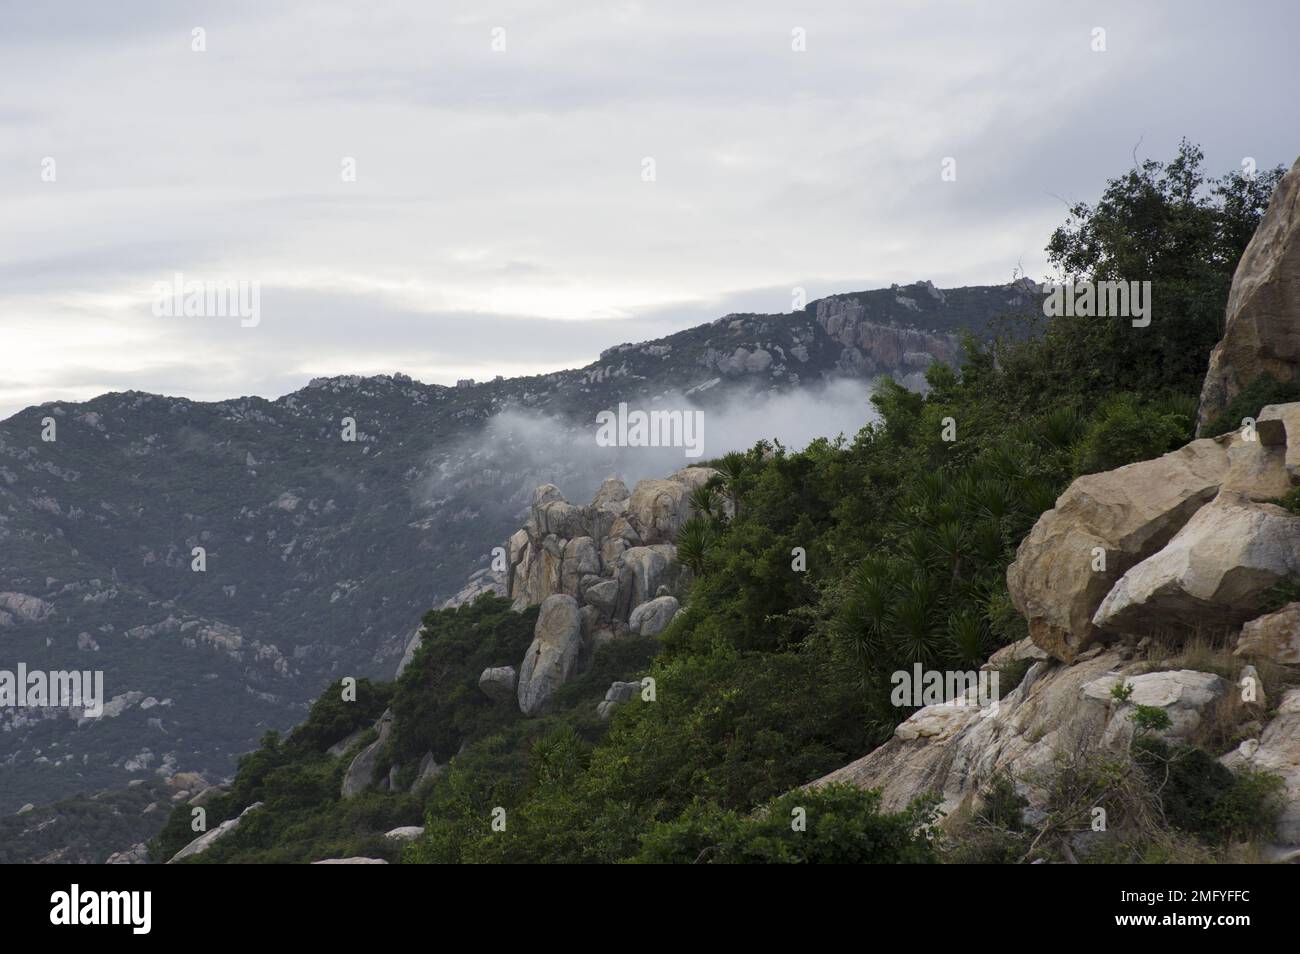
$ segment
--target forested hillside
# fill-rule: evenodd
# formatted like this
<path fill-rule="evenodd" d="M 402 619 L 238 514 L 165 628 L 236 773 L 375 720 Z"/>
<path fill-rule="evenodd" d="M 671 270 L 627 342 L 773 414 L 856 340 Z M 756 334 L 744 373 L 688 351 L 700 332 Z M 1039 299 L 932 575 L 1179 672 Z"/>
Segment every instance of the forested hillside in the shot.
<path fill-rule="evenodd" d="M 529 642 L 534 620 L 495 595 L 425 616 L 423 645 L 396 684 L 363 683 L 356 702 L 342 702 L 340 685 L 327 688 L 304 725 L 244 758 L 230 794 L 209 805 L 208 826 L 263 804 L 194 861 L 305 861 L 357 855 L 404 862 L 863 861 L 1020 860 L 1049 849 L 1024 835 L 1023 799 L 1009 787 L 991 787 L 975 817 L 997 824 L 958 826 L 935 838 L 936 801 L 922 798 L 900 811 L 886 811 L 877 792 L 840 784 L 804 791 L 801 787 L 884 743 L 914 709 L 890 703 L 890 674 L 913 665 L 972 670 L 1028 632 L 1007 591 L 1007 570 L 1023 537 L 1073 479 L 1166 454 L 1194 438 L 1197 402 L 1211 349 L 1219 338 L 1233 272 L 1281 173 L 1206 179 L 1198 149 L 1187 144 L 1170 163 L 1145 162 L 1113 180 L 1096 202 L 1077 206 L 1047 243 L 1053 265 L 1075 279 L 1149 278 L 1155 291 L 1149 327 L 1114 319 L 1054 317 L 982 341 L 968 336 L 960 369 L 933 363 L 924 395 L 885 380 L 872 400 L 881 417 L 848 440 L 822 440 L 795 454 L 771 442 L 712 462 L 719 471 L 678 536 L 679 555 L 690 571 L 679 592 L 683 608 L 658 638 L 617 640 L 601 647 L 586 674 L 565 685 L 552 713 L 534 718 L 495 704 L 477 688 L 483 668 L 514 664 Z M 1154 790 L 1158 820 L 1125 846 L 1126 860 L 1223 855 L 1231 843 L 1263 836 L 1277 815 L 1268 778 L 1244 775 L 1207 793 L 1187 761 L 1169 778 L 1167 753 L 1151 742 L 1146 766 L 1167 776 Z M 446 770 L 402 790 L 341 797 L 340 782 L 353 754 L 375 737 L 362 734 L 338 757 L 325 750 L 368 727 L 391 706 L 394 729 L 381 758 L 397 765 L 432 750 Z M 1238 395 L 1210 432 L 1226 431 L 1267 404 L 1300 400 L 1298 384 L 1260 378 Z M 190 811 L 182 805 L 154 846 L 154 858 L 165 861 L 194 837 Z M 594 712 L 612 679 L 646 686 L 603 721 Z M 1028 664 L 1012 659 L 999 669 L 1003 694 L 1016 687 Z M 401 825 L 424 827 L 408 843 L 384 836 Z M 802 810 L 810 821 L 802 837 L 792 834 L 790 818 Z"/>

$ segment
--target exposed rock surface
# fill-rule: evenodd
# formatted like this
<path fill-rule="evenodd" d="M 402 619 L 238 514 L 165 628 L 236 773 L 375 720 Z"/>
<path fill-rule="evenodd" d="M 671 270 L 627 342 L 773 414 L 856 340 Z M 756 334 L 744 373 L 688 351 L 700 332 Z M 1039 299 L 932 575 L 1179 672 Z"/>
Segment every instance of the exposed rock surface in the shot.
<path fill-rule="evenodd" d="M 1264 728 L 1259 738 L 1247 740 L 1220 760 L 1232 770 L 1248 769 L 1273 773 L 1282 778 L 1285 789 L 1282 814 L 1279 820 L 1277 834 L 1279 841 L 1292 845 L 1300 844 L 1300 689 L 1291 689 L 1284 694 L 1278 705 L 1277 715 Z"/>
<path fill-rule="evenodd" d="M 257 802 L 250 805 L 234 818 L 224 821 L 218 826 L 197 837 L 174 855 L 168 863 L 174 863 L 205 851 L 215 842 L 238 827 L 244 817 L 262 806 L 263 802 Z"/>
<path fill-rule="evenodd" d="M 615 681 L 611 685 L 602 701 L 598 703 L 596 711 L 599 718 L 606 721 L 618 706 L 636 697 L 642 689 L 640 682 L 633 682 Z"/>
<path fill-rule="evenodd" d="M 1236 268 L 1229 297 L 1223 338 L 1213 350 L 1201 397 L 1199 422 L 1203 426 L 1221 415 L 1233 397 L 1258 376 L 1267 374 L 1284 381 L 1300 377 L 1300 254 L 1300 159 L 1276 187 L 1266 212 Z"/>
<path fill-rule="evenodd" d="M 1115 747 L 1126 743 L 1132 731 L 1132 713 L 1137 704 L 1158 706 L 1168 712 L 1173 726 L 1165 733 L 1171 738 L 1185 738 L 1198 726 L 1204 710 L 1227 690 L 1227 682 L 1216 675 L 1190 671 L 1141 672 L 1141 665 L 1126 661 L 1117 650 L 1107 650 L 1069 666 L 1055 660 L 1035 662 L 1017 687 L 992 706 L 945 704 L 923 707 L 896 728 L 894 738 L 870 754 L 814 782 L 814 787 L 841 780 L 865 788 L 881 788 L 885 810 L 898 810 L 928 791 L 940 794 L 943 810 L 950 812 L 973 797 L 999 773 L 1009 772 L 1023 787 L 1032 807 L 1040 807 L 1046 794 L 1042 786 L 1058 752 L 1082 752 L 1098 746 Z M 1123 704 L 1111 695 L 1111 688 L 1122 680 L 1132 686 L 1132 695 Z"/>
<path fill-rule="evenodd" d="M 516 694 L 522 712 L 530 715 L 545 712 L 556 689 L 588 664 L 592 654 L 601 644 L 628 633 L 654 637 L 663 631 L 681 606 L 669 592 L 681 572 L 674 543 L 679 527 L 691 517 L 690 494 L 716 473 L 709 468 L 687 467 L 665 479 L 641 480 L 630 493 L 623 481 L 612 477 L 603 483 L 590 505 L 581 508 L 568 502 L 554 485 L 540 485 L 533 494 L 527 524 L 512 536 L 507 544 L 508 567 L 505 586 L 517 609 L 541 603 L 532 644 L 518 668 Z M 483 674 L 479 685 L 490 694 L 502 690 L 506 677 L 495 668 Z M 488 685 L 488 672 L 499 685 Z"/>
<path fill-rule="evenodd" d="M 1033 642 L 1059 659 L 1069 661 L 1100 636 L 1091 620 L 1099 604 L 1125 570 L 1162 548 L 1199 508 L 1214 497 L 1229 469 L 1228 440 L 1202 439 L 1161 457 L 1076 479 L 1024 538 L 1006 575 L 1012 603 L 1026 617 Z M 1099 554 L 1104 556 L 1104 569 L 1097 569 Z"/>
<path fill-rule="evenodd" d="M 148 864 L 148 846 L 144 843 L 138 843 L 125 850 L 113 853 L 105 860 L 104 864 Z"/>
<path fill-rule="evenodd" d="M 536 624 L 533 642 L 527 651 L 520 667 L 517 694 L 520 710 L 530 716 L 547 710 L 554 693 L 576 670 L 583 647 L 581 614 L 576 599 L 565 594 L 554 594 L 544 599 Z"/>
<path fill-rule="evenodd" d="M 517 673 L 515 667 L 511 666 L 487 668 L 481 673 L 478 684 L 480 689 L 488 696 L 495 701 L 501 702 L 516 697 Z"/>
<path fill-rule="evenodd" d="M 1262 411 L 1256 433 L 1235 432 L 1212 439 L 1200 439 L 1159 458 L 1076 479 L 1024 539 L 1006 576 L 1012 601 L 1028 621 L 1032 640 L 1059 660 L 1070 661 L 1091 644 L 1125 633 L 1193 625 L 1237 626 L 1263 611 L 1265 591 L 1300 571 L 1300 519 L 1268 502 L 1284 496 L 1296 482 L 1290 461 L 1300 456 L 1300 404 L 1274 405 Z"/>
<path fill-rule="evenodd" d="M 679 602 L 675 597 L 666 595 L 654 599 L 637 606 L 628 618 L 628 627 L 631 632 L 645 636 L 657 636 L 665 630 L 680 608 Z"/>
<path fill-rule="evenodd" d="M 387 860 L 356 856 L 345 858 L 335 858 L 319 860 L 311 863 L 322 865 L 327 864 L 331 865 L 338 864 L 388 864 Z"/>
<path fill-rule="evenodd" d="M 413 792 L 426 782 L 440 775 L 446 770 L 446 766 L 438 764 L 432 752 L 427 752 L 422 758 L 417 768 L 417 775 L 411 787 Z"/>
<path fill-rule="evenodd" d="M 1263 657 L 1278 663 L 1292 665 L 1300 664 L 1300 602 L 1294 602 L 1276 611 L 1259 617 L 1246 623 L 1242 629 L 1235 652 L 1237 656 Z"/>
<path fill-rule="evenodd" d="M 377 738 L 358 753 L 350 764 L 343 779 L 340 796 L 347 798 L 358 794 L 377 782 L 375 775 L 376 762 L 379 754 L 390 738 L 392 729 L 392 710 L 386 710 L 379 720 L 379 733 Z"/>
<path fill-rule="evenodd" d="M 1127 571 L 1099 606 L 1092 623 L 1117 632 L 1142 633 L 1168 629 L 1179 624 L 1191 627 L 1204 624 L 1235 627 L 1266 610 L 1269 590 L 1292 575 L 1300 575 L 1300 518 L 1277 506 L 1252 502 L 1242 495 L 1226 491 L 1198 512 L 1165 548 Z"/>
<path fill-rule="evenodd" d="M 605 481 L 590 505 L 581 508 L 568 502 L 554 485 L 541 485 L 533 494 L 527 525 L 512 536 L 507 546 L 508 567 L 505 587 L 517 608 L 538 604 L 554 593 L 565 593 L 586 602 L 585 592 L 610 581 L 618 585 L 601 589 L 590 602 L 611 612 L 622 599 L 628 610 L 655 595 L 653 586 L 646 594 L 647 580 L 675 557 L 674 542 L 678 528 L 691 516 L 689 497 L 692 490 L 706 482 L 715 472 L 704 467 L 688 467 L 663 480 L 641 480 L 631 493 L 617 477 Z M 633 581 L 619 573 L 625 567 L 633 569 Z M 626 586 L 636 582 L 638 591 L 628 594 Z"/>
<path fill-rule="evenodd" d="M 421 836 L 424 832 L 424 826 L 403 826 L 390 830 L 385 834 L 385 838 L 391 841 L 402 842 L 406 842 L 411 841 Z"/>
<path fill-rule="evenodd" d="M 1280 405 L 1270 405 L 1261 409 L 1257 422 L 1263 440 L 1271 424 L 1279 423 L 1284 431 L 1284 466 L 1292 484 L 1300 484 L 1300 402 Z"/>

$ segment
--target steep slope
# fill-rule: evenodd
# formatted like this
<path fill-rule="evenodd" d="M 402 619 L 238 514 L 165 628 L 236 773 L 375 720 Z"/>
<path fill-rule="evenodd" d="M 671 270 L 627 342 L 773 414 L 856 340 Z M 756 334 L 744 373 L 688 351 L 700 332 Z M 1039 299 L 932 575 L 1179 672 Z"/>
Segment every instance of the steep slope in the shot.
<path fill-rule="evenodd" d="M 327 378 L 275 401 L 247 398 L 208 404 L 133 392 L 106 395 L 86 403 L 32 407 L 0 423 L 0 633 L 8 667 L 103 670 L 109 704 L 105 718 L 80 721 L 61 709 L 7 708 L 0 713 L 0 812 L 152 774 L 187 770 L 220 778 L 265 729 L 295 724 L 324 684 L 342 675 L 391 675 L 423 610 L 451 594 L 518 522 L 536 485 L 552 481 L 577 498 L 590 494 L 603 474 L 664 472 L 663 458 L 610 451 L 598 469 L 571 448 L 590 448 L 595 413 L 625 401 L 650 407 L 720 408 L 740 397 L 780 394 L 842 377 L 893 376 L 914 384 L 930 361 L 955 362 L 960 330 L 986 331 L 998 314 L 1036 311 L 1040 298 L 1031 284 L 942 290 L 923 283 L 822 300 L 793 315 L 735 315 L 652 342 L 610 348 L 585 369 L 453 388 L 425 385 L 402 376 Z M 192 569 L 195 546 L 205 550 L 204 572 Z M 55 422 L 56 440 L 42 441 L 46 418 Z M 343 439 L 348 419 L 355 421 L 355 441 Z"/>

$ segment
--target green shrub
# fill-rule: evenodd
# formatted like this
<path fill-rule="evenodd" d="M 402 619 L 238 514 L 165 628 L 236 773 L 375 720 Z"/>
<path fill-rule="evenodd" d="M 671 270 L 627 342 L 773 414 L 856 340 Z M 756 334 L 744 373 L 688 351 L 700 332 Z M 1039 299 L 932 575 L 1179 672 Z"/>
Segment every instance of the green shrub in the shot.
<path fill-rule="evenodd" d="M 1181 743 L 1171 744 L 1153 735 L 1135 740 L 1134 755 L 1160 799 L 1169 824 L 1213 844 L 1232 839 L 1271 838 L 1280 812 L 1281 779 L 1274 775 L 1251 772 L 1235 774 L 1202 749 Z"/>
<path fill-rule="evenodd" d="M 645 836 L 637 860 L 643 863 L 781 863 L 898 864 L 933 863 L 936 858 L 928 830 L 936 819 L 935 800 L 924 800 L 899 813 L 881 814 L 879 791 L 866 791 L 847 785 L 831 785 L 812 791 L 797 791 L 786 794 L 753 814 L 741 814 L 704 803 L 692 805 L 679 819 L 654 826 Z M 804 830 L 796 829 L 802 817 Z"/>
<path fill-rule="evenodd" d="M 1182 446 L 1194 436 L 1194 408 L 1170 406 L 1169 402 L 1147 402 L 1130 393 L 1121 393 L 1108 399 L 1090 421 L 1076 450 L 1076 473 L 1087 474 L 1114 469 L 1123 465 L 1155 457 Z"/>
<path fill-rule="evenodd" d="M 1239 429 L 1246 417 L 1257 418 L 1263 407 L 1273 404 L 1282 404 L 1300 401 L 1300 379 L 1283 382 L 1268 375 L 1260 375 L 1247 384 L 1228 404 L 1223 414 L 1206 425 L 1202 432 L 1203 437 L 1213 437 Z"/>

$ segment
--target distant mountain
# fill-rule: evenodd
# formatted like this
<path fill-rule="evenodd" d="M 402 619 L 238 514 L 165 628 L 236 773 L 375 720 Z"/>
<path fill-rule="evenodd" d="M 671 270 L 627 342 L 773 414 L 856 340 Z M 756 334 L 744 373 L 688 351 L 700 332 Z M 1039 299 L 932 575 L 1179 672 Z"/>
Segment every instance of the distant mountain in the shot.
<path fill-rule="evenodd" d="M 623 402 L 646 409 L 762 407 L 787 395 L 816 393 L 831 381 L 889 376 L 918 388 L 929 363 L 958 361 L 962 330 L 986 335 L 998 315 L 1033 313 L 1041 301 L 1031 282 L 942 290 L 925 283 L 823 299 L 788 315 L 734 315 L 651 342 L 618 345 L 580 370 L 452 387 L 423 384 L 402 375 L 319 379 L 276 401 L 248 397 L 208 404 L 137 392 L 108 394 L 84 403 L 30 407 L 0 424 L 0 669 L 102 669 L 109 706 L 99 720 L 79 719 L 65 709 L 0 708 L 0 812 L 142 778 L 201 771 L 211 780 L 224 776 L 265 731 L 295 725 L 324 685 L 342 675 L 390 677 L 423 611 L 455 592 L 516 527 L 536 485 L 554 482 L 574 499 L 586 498 L 612 472 L 633 479 L 682 467 L 682 450 L 667 447 L 645 455 L 595 446 L 595 414 Z M 736 436 L 716 428 L 705 437 L 708 457 L 728 450 Z M 192 570 L 193 548 L 205 548 L 206 571 Z M 45 418 L 55 421 L 56 440 L 41 440 Z M 355 441 L 343 440 L 347 419 L 355 421 Z"/>

